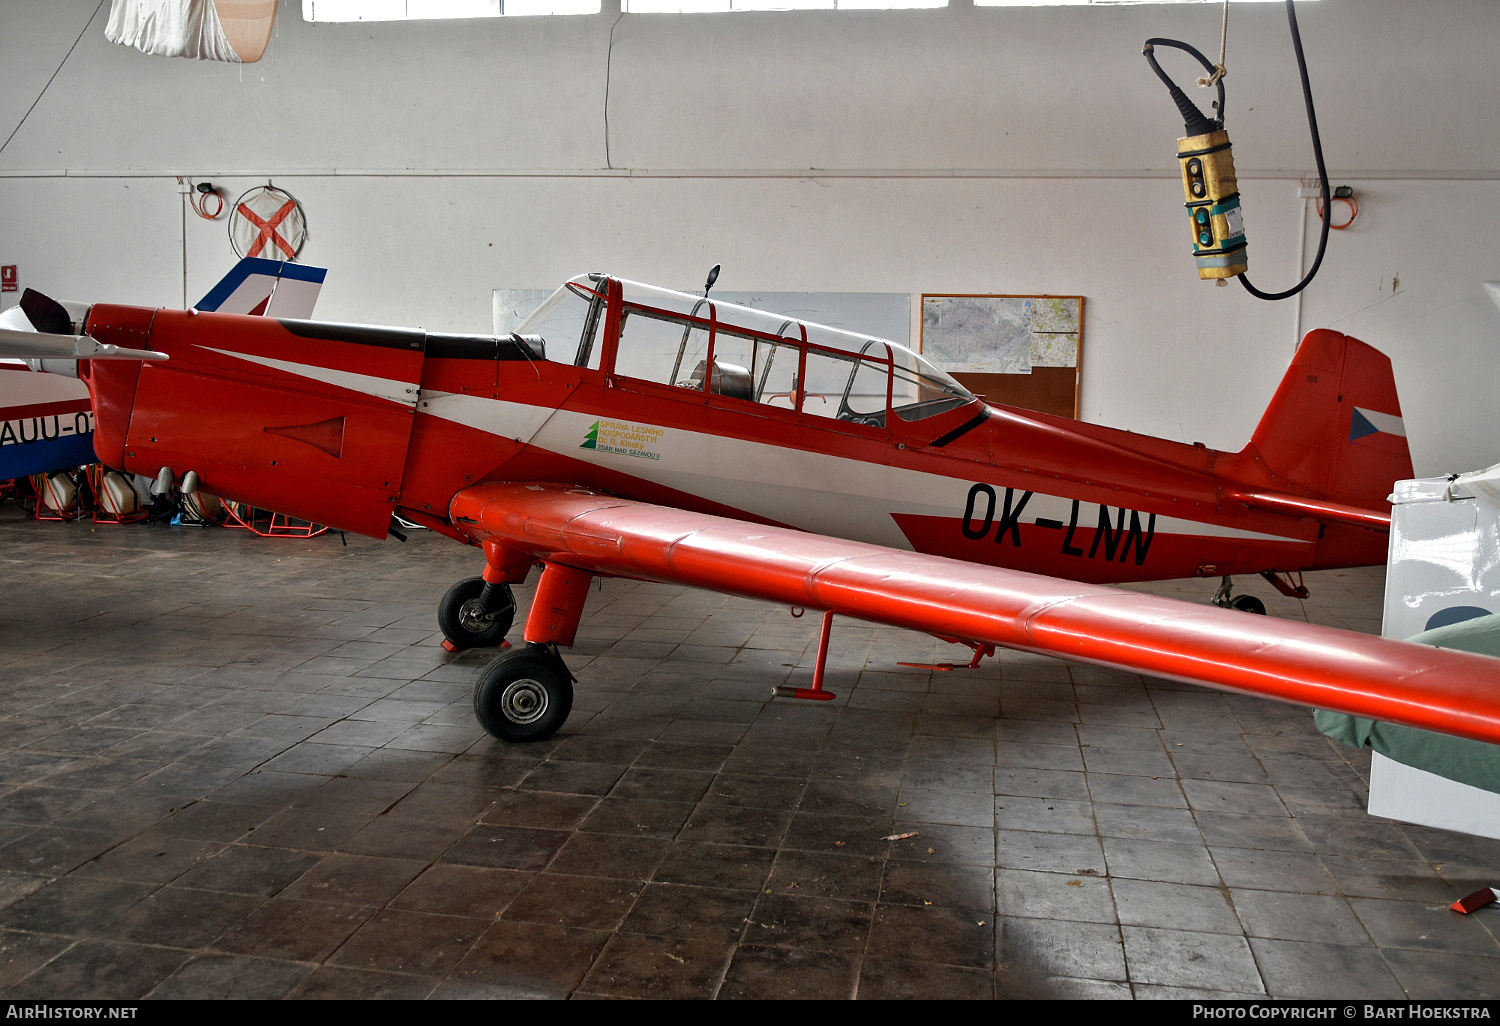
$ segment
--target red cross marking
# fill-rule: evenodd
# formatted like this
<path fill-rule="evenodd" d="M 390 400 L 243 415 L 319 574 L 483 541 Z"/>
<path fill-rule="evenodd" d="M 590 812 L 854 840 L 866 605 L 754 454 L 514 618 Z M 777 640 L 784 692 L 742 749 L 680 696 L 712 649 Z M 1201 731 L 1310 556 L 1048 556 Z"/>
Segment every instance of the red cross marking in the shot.
<path fill-rule="evenodd" d="M 261 230 L 245 255 L 255 257 L 260 255 L 267 242 L 272 242 L 284 252 L 288 259 L 295 259 L 296 252 L 276 229 L 296 208 L 295 200 L 289 199 L 268 221 L 261 218 L 243 202 L 236 207 L 240 214 Z"/>

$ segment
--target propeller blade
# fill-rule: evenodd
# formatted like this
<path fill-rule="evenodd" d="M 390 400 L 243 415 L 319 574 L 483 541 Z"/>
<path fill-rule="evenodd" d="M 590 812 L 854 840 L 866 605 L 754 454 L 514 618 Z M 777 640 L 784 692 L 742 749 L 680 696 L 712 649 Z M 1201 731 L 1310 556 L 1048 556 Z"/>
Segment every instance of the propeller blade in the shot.
<path fill-rule="evenodd" d="M 78 336 L 67 334 L 21 331 L 0 327 L 0 357 L 23 359 L 103 359 L 168 360 L 168 354 L 155 351 L 126 348 L 102 343 L 86 335 Z"/>
<path fill-rule="evenodd" d="M 19 305 L 34 328 L 42 334 L 72 335 L 72 321 L 67 311 L 62 304 L 35 290 L 27 288 L 23 294 Z"/>

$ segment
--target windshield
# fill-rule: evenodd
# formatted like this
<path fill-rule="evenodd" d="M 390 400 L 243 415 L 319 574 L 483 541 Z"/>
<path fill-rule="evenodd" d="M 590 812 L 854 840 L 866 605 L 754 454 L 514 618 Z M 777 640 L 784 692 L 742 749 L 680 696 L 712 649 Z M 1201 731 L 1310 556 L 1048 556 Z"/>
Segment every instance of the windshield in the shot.
<path fill-rule="evenodd" d="M 545 357 L 558 362 L 570 362 L 582 366 L 598 367 L 599 347 L 592 345 L 597 332 L 598 312 L 603 305 L 598 286 L 601 275 L 581 275 L 568 281 L 539 306 L 516 330 L 516 334 L 543 341 Z"/>
<path fill-rule="evenodd" d="M 913 421 L 925 419 L 966 404 L 976 397 L 949 375 L 928 362 L 918 354 L 896 344 L 890 344 L 893 360 L 892 407 L 895 413 L 904 420 Z"/>

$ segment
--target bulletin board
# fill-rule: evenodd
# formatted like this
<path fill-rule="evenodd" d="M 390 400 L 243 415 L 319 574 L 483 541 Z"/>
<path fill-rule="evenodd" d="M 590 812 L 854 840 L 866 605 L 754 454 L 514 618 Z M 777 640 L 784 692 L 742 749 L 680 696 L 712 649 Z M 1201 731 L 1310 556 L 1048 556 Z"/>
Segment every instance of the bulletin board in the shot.
<path fill-rule="evenodd" d="M 922 294 L 920 350 L 928 360 L 954 376 L 966 388 L 990 402 L 1076 419 L 1079 413 L 1079 385 L 1081 366 L 1084 297 L 980 294 Z"/>

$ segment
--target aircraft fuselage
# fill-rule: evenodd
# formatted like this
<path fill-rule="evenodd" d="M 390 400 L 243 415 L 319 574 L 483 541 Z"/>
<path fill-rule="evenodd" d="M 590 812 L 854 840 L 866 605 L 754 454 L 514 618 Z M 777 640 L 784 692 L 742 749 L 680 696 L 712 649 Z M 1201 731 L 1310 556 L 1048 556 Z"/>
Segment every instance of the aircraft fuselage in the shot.
<path fill-rule="evenodd" d="M 1379 529 L 1245 504 L 1245 492 L 1318 496 L 1276 474 L 1253 448 L 1231 454 L 985 403 L 902 347 L 673 293 L 594 275 L 570 284 L 587 308 L 573 328 L 548 327 L 550 337 L 478 338 L 234 315 L 95 306 L 89 332 L 102 341 L 168 352 L 170 361 L 93 366 L 88 375 L 99 420 L 96 447 L 104 463 L 140 473 L 195 470 L 206 491 L 380 538 L 394 512 L 466 541 L 449 508 L 462 489 L 489 482 L 556 482 L 587 487 L 624 498 L 1082 581 L 1104 583 L 1383 563 L 1387 537 Z"/>

